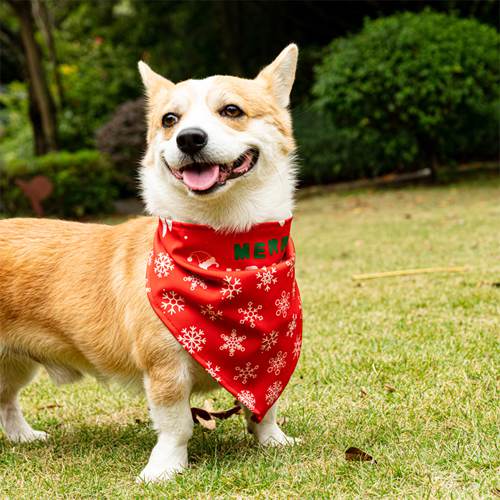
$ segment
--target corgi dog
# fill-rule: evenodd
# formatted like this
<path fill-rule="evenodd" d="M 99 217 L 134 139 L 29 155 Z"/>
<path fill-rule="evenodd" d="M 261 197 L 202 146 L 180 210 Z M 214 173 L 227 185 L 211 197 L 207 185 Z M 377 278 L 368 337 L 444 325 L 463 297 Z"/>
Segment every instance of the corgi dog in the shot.
<path fill-rule="evenodd" d="M 201 366 L 193 360 L 155 314 L 144 291 L 146 263 L 159 218 L 207 226 L 222 232 L 246 231 L 256 224 L 287 219 L 291 216 L 296 179 L 294 160 L 295 146 L 288 104 L 298 57 L 297 45 L 291 44 L 253 79 L 217 75 L 200 80 L 188 80 L 175 84 L 156 73 L 141 60 L 139 67 L 147 98 L 147 146 L 140 170 L 142 195 L 149 217 L 140 217 L 115 226 L 44 219 L 15 218 L 0 220 L 0 424 L 9 441 L 24 442 L 47 439 L 47 433 L 32 428 L 25 419 L 18 402 L 19 391 L 32 379 L 38 369 L 43 366 L 55 383 L 70 383 L 89 373 L 99 379 L 111 379 L 143 387 L 158 440 L 137 480 L 147 482 L 167 480 L 188 465 L 187 443 L 192 434 L 193 424 L 189 399 L 192 391 L 206 391 L 219 387 Z M 249 430 L 262 445 L 294 443 L 278 428 L 275 403 L 259 424 L 246 412 Z"/>

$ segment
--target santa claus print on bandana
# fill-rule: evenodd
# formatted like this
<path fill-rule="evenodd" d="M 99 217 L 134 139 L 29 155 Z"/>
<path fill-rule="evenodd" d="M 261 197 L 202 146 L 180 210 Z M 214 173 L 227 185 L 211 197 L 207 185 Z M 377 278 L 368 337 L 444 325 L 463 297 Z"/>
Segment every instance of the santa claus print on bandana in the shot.
<path fill-rule="evenodd" d="M 148 257 L 147 274 L 149 303 L 171 333 L 194 359 L 203 366 L 209 375 L 233 395 L 254 414 L 254 419 L 260 421 L 281 394 L 293 373 L 300 354 L 302 339 L 302 321 L 300 297 L 296 286 L 294 268 L 295 256 L 293 244 L 289 237 L 291 223 L 290 219 L 283 223 L 275 222 L 259 224 L 246 233 L 220 234 L 206 226 L 168 221 L 160 222 L 155 236 L 153 249 Z"/>

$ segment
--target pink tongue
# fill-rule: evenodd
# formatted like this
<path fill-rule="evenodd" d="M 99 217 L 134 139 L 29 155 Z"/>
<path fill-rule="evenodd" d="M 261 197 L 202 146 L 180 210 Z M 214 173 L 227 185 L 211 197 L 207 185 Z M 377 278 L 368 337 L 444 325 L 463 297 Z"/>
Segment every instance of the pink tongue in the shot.
<path fill-rule="evenodd" d="M 201 169 L 195 168 L 189 168 L 182 171 L 183 182 L 191 189 L 195 191 L 200 191 L 209 189 L 216 183 L 219 177 L 219 165 L 211 165 Z"/>

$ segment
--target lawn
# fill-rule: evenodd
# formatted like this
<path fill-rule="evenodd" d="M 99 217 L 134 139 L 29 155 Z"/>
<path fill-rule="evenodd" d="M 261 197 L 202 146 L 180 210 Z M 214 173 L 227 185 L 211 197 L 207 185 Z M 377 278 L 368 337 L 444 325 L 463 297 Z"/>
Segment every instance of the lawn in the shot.
<path fill-rule="evenodd" d="M 0 435 L 0 498 L 72 498 L 206 497 L 347 498 L 372 497 L 409 498 L 486 498 L 498 495 L 499 439 L 498 381 L 500 317 L 500 180 L 496 179 L 441 187 L 314 194 L 299 201 L 293 229 L 298 253 L 298 279 L 303 298 L 305 322 L 303 352 L 296 372 L 281 401 L 285 432 L 303 438 L 303 444 L 286 449 L 264 449 L 256 446 L 244 430 L 242 417 L 231 418 L 210 431 L 197 426 L 189 448 L 191 468 L 171 482 L 163 485 L 135 485 L 134 479 L 146 462 L 155 440 L 143 398 L 116 386 L 104 387 L 89 379 L 75 386 L 54 387 L 43 374 L 21 396 L 28 421 L 51 434 L 49 443 L 12 446 Z M 468 266 L 466 273 L 442 273 L 354 282 L 352 274 L 434 266 Z M 373 456 L 378 463 L 345 461 L 345 450 L 354 445 Z M 221 391 L 213 396 L 215 407 L 230 407 L 232 399 Z M 197 397 L 192 403 L 200 406 L 204 399 Z"/>

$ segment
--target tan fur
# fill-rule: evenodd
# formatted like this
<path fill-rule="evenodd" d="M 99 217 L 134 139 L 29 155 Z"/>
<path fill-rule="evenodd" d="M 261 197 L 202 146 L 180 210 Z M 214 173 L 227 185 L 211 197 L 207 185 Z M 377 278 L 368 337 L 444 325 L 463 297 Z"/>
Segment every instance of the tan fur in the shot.
<path fill-rule="evenodd" d="M 20 354 L 43 365 L 68 366 L 103 377 L 111 377 L 130 382 L 142 382 L 143 373 L 148 373 L 151 379 L 159 382 L 152 391 L 156 400 L 164 403 L 178 399 L 185 391 L 181 384 L 175 384 L 179 371 L 179 345 L 168 336 L 164 326 L 150 307 L 145 291 L 145 267 L 157 222 L 152 218 L 139 218 L 117 226 L 86 224 L 53 220 L 11 219 L 0 221 L 0 345 L 4 351 Z"/>

